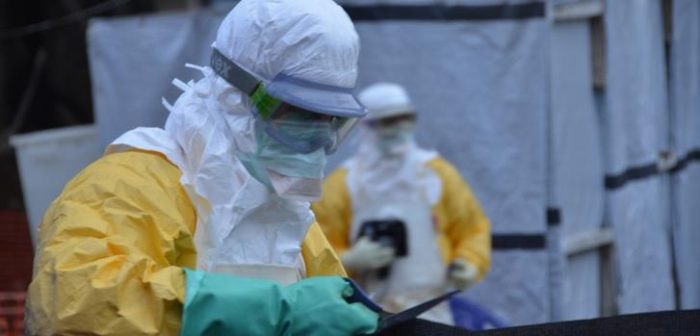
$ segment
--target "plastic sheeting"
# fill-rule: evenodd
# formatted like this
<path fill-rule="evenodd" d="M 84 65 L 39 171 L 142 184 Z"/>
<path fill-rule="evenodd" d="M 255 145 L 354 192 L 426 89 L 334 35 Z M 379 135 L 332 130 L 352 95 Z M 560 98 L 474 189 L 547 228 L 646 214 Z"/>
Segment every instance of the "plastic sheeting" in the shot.
<path fill-rule="evenodd" d="M 215 39 L 216 32 L 218 25 L 231 8 L 231 3 L 202 10 L 156 15 L 148 15 L 114 19 L 103 18 L 91 20 L 88 29 L 88 49 L 96 125 L 98 130 L 100 147 L 104 148 L 124 132 L 139 126 L 154 127 L 162 127 L 169 112 L 161 105 L 161 97 L 166 97 L 172 104 L 182 91 L 170 84 L 173 78 L 187 79 L 200 76 L 198 71 L 185 68 L 184 63 L 208 64 L 211 44 Z"/>
<path fill-rule="evenodd" d="M 671 101 L 673 109 L 672 130 L 673 149 L 677 156 L 683 156 L 692 151 L 700 150 L 700 0 L 674 0 L 673 5 L 673 28 L 671 68 Z M 681 307 L 685 309 L 700 309 L 700 263 L 697 258 L 700 254 L 700 224 L 700 208 L 697 204 L 700 199 L 700 162 L 696 161 L 687 165 L 685 169 L 676 174 L 673 179 L 675 222 L 674 230 L 675 236 L 676 260 L 680 290 Z"/>
<path fill-rule="evenodd" d="M 517 20 L 467 21 L 387 21 L 357 22 L 356 26 L 361 38 L 360 86 L 379 81 L 394 81 L 406 86 L 419 111 L 419 141 L 426 146 L 435 148 L 458 168 L 471 185 L 490 218 L 494 233 L 525 234 L 545 234 L 546 176 L 547 47 L 547 24 L 544 18 Z M 197 12 L 116 19 L 98 19 L 91 22 L 88 37 L 96 116 L 102 144 L 108 143 L 120 133 L 136 126 L 161 125 L 167 113 L 160 105 L 160 97 L 176 98 L 177 90 L 169 84 L 174 76 L 185 80 L 197 76 L 183 67 L 185 62 L 206 64 L 214 33 L 227 9 L 209 9 Z M 468 297 L 510 324 L 529 324 L 548 321 L 549 312 L 547 253 L 545 249 L 495 251 L 492 271 L 484 282 L 469 292 Z M 353 151 L 353 145 L 344 145 L 331 160 L 335 166 Z M 451 1 L 452 4 L 504 4 L 501 0 Z M 362 5 L 375 4 L 379 1 L 362 1 Z"/>
<path fill-rule="evenodd" d="M 437 150 L 459 169 L 475 190 L 489 216 L 494 222 L 494 232 L 521 233 L 545 233 L 545 168 L 546 72 L 546 25 L 543 19 L 517 22 L 501 21 L 478 23 L 389 22 L 356 24 L 362 43 L 360 66 L 360 87 L 379 81 L 393 81 L 405 85 L 419 113 L 418 137 L 421 144 Z"/>
<path fill-rule="evenodd" d="M 429 21 L 411 22 L 400 21 L 355 22 L 362 41 L 360 65 L 360 85 L 364 86 L 379 81 L 392 81 L 405 85 L 418 111 L 418 140 L 423 145 L 435 149 L 456 166 L 474 190 L 491 221 L 494 233 L 545 233 L 546 184 L 545 179 L 546 170 L 547 46 L 547 24 L 543 18 L 518 21 L 452 22 Z M 507 252 L 495 250 L 493 269 L 484 282 L 469 292 L 468 297 L 511 324 L 528 324 L 547 321 L 549 317 L 547 250 L 512 250 Z M 348 145 L 333 161 L 338 162 L 353 149 Z"/>
<path fill-rule="evenodd" d="M 551 27 L 551 112 L 552 132 L 551 139 L 554 170 L 553 180 L 557 201 L 563 215 L 562 220 L 563 235 L 565 239 L 599 229 L 603 221 L 603 168 L 599 122 L 593 95 L 591 49 L 589 21 L 585 20 L 557 22 Z M 565 272 L 564 308 L 563 319 L 578 319 L 599 317 L 600 310 L 600 265 L 599 254 L 596 250 L 572 256 L 569 260 Z"/>
<path fill-rule="evenodd" d="M 610 175 L 620 174 L 627 168 L 656 162 L 659 151 L 668 149 L 668 108 L 661 12 L 661 2 L 657 0 L 640 0 L 636 1 L 607 1 L 605 14 L 607 58 L 607 112 L 605 118 L 606 173 Z M 668 199 L 668 180 L 661 176 L 654 176 L 641 180 L 629 181 L 620 188 L 608 191 L 609 221 L 613 227 L 619 272 L 619 311 L 623 313 L 674 309 L 674 296 L 671 269 Z"/>

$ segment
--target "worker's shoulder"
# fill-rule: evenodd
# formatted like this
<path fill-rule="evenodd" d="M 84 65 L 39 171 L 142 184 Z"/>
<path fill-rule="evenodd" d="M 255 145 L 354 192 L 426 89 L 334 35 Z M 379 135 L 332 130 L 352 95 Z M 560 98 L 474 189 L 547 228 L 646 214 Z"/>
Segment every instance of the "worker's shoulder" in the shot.
<path fill-rule="evenodd" d="M 433 158 L 426 163 L 427 166 L 435 171 L 439 176 L 443 177 L 447 177 L 447 176 L 451 177 L 455 175 L 459 176 L 458 170 L 449 162 L 441 156 L 437 155 L 437 156 Z"/>
<path fill-rule="evenodd" d="M 181 174 L 180 170 L 161 154 L 156 152 L 134 150 L 124 152 L 112 153 L 103 156 L 85 168 L 71 183 L 80 183 L 88 180 L 92 183 L 105 184 L 111 184 L 117 182 L 131 182 L 135 184 L 142 185 L 146 183 L 151 184 L 156 184 L 165 189 L 181 187 L 179 182 Z"/>
<path fill-rule="evenodd" d="M 348 174 L 348 170 L 345 166 L 341 166 L 333 171 L 326 179 L 326 181 L 340 182 L 344 182 L 346 179 Z"/>
<path fill-rule="evenodd" d="M 162 153 L 158 152 L 144 150 L 133 149 L 125 151 L 109 153 L 103 156 L 94 163 L 119 164 L 128 163 L 128 166 L 135 167 L 142 166 L 140 167 L 155 166 L 168 166 L 177 169 L 177 167 L 168 160 Z"/>
<path fill-rule="evenodd" d="M 324 180 L 322 188 L 322 200 L 327 201 L 332 199 L 336 199 L 336 195 L 342 195 L 347 194 L 347 178 L 348 172 L 347 168 L 341 166 L 335 170 L 328 176 Z"/>

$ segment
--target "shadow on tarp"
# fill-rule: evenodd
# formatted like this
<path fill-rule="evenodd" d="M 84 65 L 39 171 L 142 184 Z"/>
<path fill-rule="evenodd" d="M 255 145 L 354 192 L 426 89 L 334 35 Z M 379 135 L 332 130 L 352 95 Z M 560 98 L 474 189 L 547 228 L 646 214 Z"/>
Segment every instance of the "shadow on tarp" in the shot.
<path fill-rule="evenodd" d="M 438 336 L 458 336 L 462 335 L 477 336 L 609 336 L 621 335 L 626 336 L 683 336 L 700 335 L 700 310 L 688 310 L 686 311 L 674 311 L 628 315 L 605 318 L 553 323 L 537 325 L 507 328 L 476 332 L 418 319 L 410 321 L 379 333 L 378 335 L 385 336 L 399 335 L 404 336 L 421 336 L 425 335 Z"/>

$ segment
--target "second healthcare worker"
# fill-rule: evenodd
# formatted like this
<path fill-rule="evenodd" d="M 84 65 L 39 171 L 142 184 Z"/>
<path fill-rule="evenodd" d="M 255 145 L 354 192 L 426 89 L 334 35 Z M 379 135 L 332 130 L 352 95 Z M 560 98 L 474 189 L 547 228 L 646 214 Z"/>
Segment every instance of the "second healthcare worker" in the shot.
<path fill-rule="evenodd" d="M 317 220 L 349 272 L 374 298 L 390 310 L 399 311 L 436 296 L 451 288 L 463 290 L 477 283 L 490 268 L 490 226 L 475 197 L 456 169 L 435 152 L 420 148 L 415 142 L 416 112 L 406 92 L 401 86 L 391 83 L 378 83 L 362 91 L 359 96 L 360 100 L 369 110 L 369 116 L 363 121 L 361 145 L 357 153 L 330 176 L 325 183 L 321 200 L 313 205 Z M 453 323 L 448 304 L 442 304 L 421 317 L 444 323 Z M 394 239 L 389 242 L 377 232 L 383 230 Z"/>

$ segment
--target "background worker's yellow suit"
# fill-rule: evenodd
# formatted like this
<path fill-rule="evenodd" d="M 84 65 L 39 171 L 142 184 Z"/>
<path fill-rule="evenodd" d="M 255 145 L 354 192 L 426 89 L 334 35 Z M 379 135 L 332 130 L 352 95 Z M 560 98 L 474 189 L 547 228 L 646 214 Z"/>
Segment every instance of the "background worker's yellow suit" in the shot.
<path fill-rule="evenodd" d="M 478 268 L 478 279 L 482 278 L 490 268 L 490 253 L 491 249 L 490 226 L 471 190 L 461 177 L 454 167 L 440 157 L 430 160 L 427 164 L 440 178 L 443 189 L 438 203 L 433 207 L 434 223 L 436 231 L 436 243 L 439 247 L 440 254 L 445 265 L 456 259 L 464 259 Z M 311 205 L 317 220 L 326 236 L 338 254 L 342 255 L 350 247 L 353 240 L 350 234 L 353 220 L 352 200 L 348 191 L 347 178 L 348 172 L 347 168 L 340 168 L 332 173 L 327 179 L 324 185 L 322 199 Z"/>
<path fill-rule="evenodd" d="M 180 182 L 181 171 L 157 152 L 129 151 L 107 155 L 90 165 L 71 181 L 47 211 L 40 229 L 38 252 L 34 266 L 34 277 L 29 290 L 27 322 L 32 334 L 48 335 L 57 330 L 60 334 L 85 333 L 119 335 L 163 334 L 174 335 L 179 332 L 183 313 L 182 308 L 185 298 L 185 275 L 183 268 L 196 269 L 197 253 L 194 242 L 196 212 Z M 310 227 L 301 248 L 307 277 L 327 275 L 345 275 L 344 270 L 318 226 L 314 224 Z"/>

